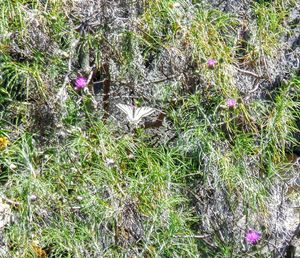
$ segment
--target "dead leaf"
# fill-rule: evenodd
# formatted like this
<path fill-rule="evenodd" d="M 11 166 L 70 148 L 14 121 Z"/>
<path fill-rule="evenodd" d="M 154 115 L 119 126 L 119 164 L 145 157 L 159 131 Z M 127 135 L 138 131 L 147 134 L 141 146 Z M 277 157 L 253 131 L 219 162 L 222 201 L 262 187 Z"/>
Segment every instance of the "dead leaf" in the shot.
<path fill-rule="evenodd" d="M 33 251 L 36 256 L 36 257 L 41 258 L 46 258 L 47 256 L 47 254 L 45 250 L 44 250 L 39 246 L 35 244 L 31 244 L 33 245 L 31 246 Z"/>

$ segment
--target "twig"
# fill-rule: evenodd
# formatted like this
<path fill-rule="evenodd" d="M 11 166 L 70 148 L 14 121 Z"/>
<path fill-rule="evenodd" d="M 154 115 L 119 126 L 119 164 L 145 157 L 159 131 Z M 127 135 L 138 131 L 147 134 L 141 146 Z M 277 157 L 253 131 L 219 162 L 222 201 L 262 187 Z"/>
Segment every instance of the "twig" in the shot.
<path fill-rule="evenodd" d="M 234 66 L 237 70 L 245 74 L 247 74 L 257 78 L 262 78 L 264 77 L 260 76 L 257 74 L 253 72 L 241 69 L 235 66 Z"/>
<path fill-rule="evenodd" d="M 180 236 L 178 235 L 173 237 L 178 238 L 194 238 L 203 239 L 210 236 L 210 234 L 205 234 L 207 235 L 185 235 Z"/>
<path fill-rule="evenodd" d="M 248 92 L 249 94 L 254 92 L 259 88 L 260 84 L 258 81 L 253 88 L 254 89 L 252 89 Z"/>
<path fill-rule="evenodd" d="M 109 64 L 107 59 L 105 63 L 104 63 L 102 68 L 105 75 L 105 79 L 103 83 L 103 95 L 104 93 L 103 102 L 103 106 L 104 114 L 103 119 L 105 122 L 109 115 L 109 99 L 111 82 Z"/>
<path fill-rule="evenodd" d="M 20 205 L 20 203 L 9 199 L 3 196 L 0 197 L 7 203 L 16 207 Z"/>
<path fill-rule="evenodd" d="M 179 76 L 181 75 L 173 75 L 169 76 L 165 75 L 167 77 L 164 79 L 162 79 L 154 81 L 150 81 L 148 82 L 149 84 L 154 83 L 154 84 L 164 82 L 165 81 L 174 79 L 178 77 Z"/>

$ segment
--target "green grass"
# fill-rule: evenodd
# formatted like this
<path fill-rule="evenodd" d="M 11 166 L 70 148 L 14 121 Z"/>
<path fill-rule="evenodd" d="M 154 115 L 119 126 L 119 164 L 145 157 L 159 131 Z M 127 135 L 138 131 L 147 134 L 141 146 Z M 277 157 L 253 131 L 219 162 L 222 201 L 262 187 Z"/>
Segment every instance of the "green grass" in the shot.
<path fill-rule="evenodd" d="M 116 231 L 119 230 L 118 234 L 128 234 L 122 226 L 122 214 L 128 205 L 140 216 L 143 221 L 142 231 L 148 241 L 137 245 L 136 252 L 151 252 L 151 255 L 165 255 L 175 253 L 185 256 L 196 250 L 195 243 L 181 239 L 179 235 L 188 235 L 192 233 L 187 226 L 193 219 L 184 207 L 186 200 L 178 190 L 182 187 L 177 179 L 187 172 L 186 164 L 177 165 L 178 154 L 173 151 L 167 151 L 162 148 L 154 150 L 131 138 L 118 141 L 114 140 L 101 123 L 94 125 L 84 136 L 78 129 L 68 138 L 64 146 L 53 146 L 39 152 L 31 137 L 25 135 L 11 146 L 8 155 L 18 153 L 18 156 L 13 156 L 11 161 L 17 166 L 16 170 L 23 171 L 22 174 L 16 173 L 10 177 L 10 186 L 5 194 L 10 198 L 23 204 L 17 210 L 19 216 L 20 223 L 13 225 L 7 236 L 9 240 L 15 247 L 12 251 L 12 255 L 16 255 L 21 250 L 20 256 L 26 256 L 30 250 L 30 245 L 37 240 L 43 248 L 48 249 L 52 257 L 63 257 L 67 254 L 83 257 L 83 252 L 79 255 L 81 247 L 91 255 L 109 255 L 118 252 L 123 253 L 127 249 L 112 247 L 101 251 L 94 248 L 100 243 L 102 235 L 98 230 L 99 225 L 112 228 L 106 237 L 112 241 L 115 237 Z M 114 168 L 105 167 L 105 158 L 113 158 L 116 164 Z M 29 201 L 32 195 L 37 197 L 37 201 Z M 128 160 L 128 151 L 134 156 Z M 80 206 L 78 211 L 71 208 Z M 193 245 L 194 251 L 190 250 Z"/>
<path fill-rule="evenodd" d="M 259 1 L 253 5 L 253 10 L 256 17 L 256 22 L 257 30 L 256 41 L 259 53 L 263 56 L 265 55 L 275 57 L 277 52 L 280 47 L 280 37 L 284 34 L 285 30 L 283 22 L 288 14 L 289 10 L 294 7 L 297 2 L 293 0 L 289 1 L 276 0 L 271 3 L 262 1 Z"/>

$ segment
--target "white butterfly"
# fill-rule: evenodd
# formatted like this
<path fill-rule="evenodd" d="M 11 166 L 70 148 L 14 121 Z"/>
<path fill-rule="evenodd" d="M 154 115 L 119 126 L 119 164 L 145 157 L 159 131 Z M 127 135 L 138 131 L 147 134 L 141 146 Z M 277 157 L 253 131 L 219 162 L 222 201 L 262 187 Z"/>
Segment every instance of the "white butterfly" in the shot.
<path fill-rule="evenodd" d="M 150 115 L 157 110 L 153 109 L 155 108 L 145 107 L 136 107 L 132 105 L 127 105 L 118 103 L 116 106 L 127 115 L 127 119 L 130 123 L 135 124 L 137 125 L 141 120 L 142 118 Z"/>

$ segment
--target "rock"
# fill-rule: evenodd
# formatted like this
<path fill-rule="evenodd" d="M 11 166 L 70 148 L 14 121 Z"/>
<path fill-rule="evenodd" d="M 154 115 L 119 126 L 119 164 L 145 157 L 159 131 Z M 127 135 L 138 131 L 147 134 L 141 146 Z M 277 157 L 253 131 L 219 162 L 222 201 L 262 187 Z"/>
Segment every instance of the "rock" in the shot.
<path fill-rule="evenodd" d="M 1 229 L 6 225 L 10 223 L 12 219 L 12 213 L 9 205 L 3 202 L 3 201 L 0 197 L 0 229 Z"/>

